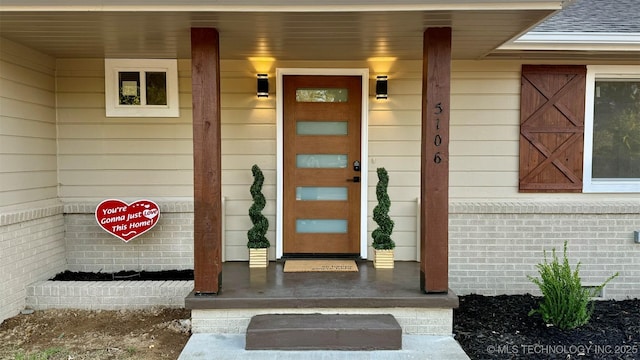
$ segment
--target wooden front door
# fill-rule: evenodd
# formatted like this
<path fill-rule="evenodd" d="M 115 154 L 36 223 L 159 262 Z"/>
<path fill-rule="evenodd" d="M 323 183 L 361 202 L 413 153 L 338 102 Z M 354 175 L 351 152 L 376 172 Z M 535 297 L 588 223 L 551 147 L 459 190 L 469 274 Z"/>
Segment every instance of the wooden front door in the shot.
<path fill-rule="evenodd" d="M 284 75 L 283 80 L 283 136 L 284 140 L 283 225 L 283 255 L 360 255 L 360 202 L 361 124 L 362 97 L 360 76 L 330 76 Z"/>

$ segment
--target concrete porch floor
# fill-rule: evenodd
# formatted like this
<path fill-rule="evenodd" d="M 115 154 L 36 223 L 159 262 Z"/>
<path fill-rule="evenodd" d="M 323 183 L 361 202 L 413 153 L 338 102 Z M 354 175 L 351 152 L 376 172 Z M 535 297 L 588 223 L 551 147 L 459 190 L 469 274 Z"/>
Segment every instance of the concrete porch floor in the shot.
<path fill-rule="evenodd" d="M 197 295 L 191 292 L 185 300 L 185 307 L 196 310 L 203 309 L 266 309 L 299 308 L 385 308 L 393 307 L 409 308 L 443 308 L 452 309 L 458 307 L 458 297 L 452 292 L 441 294 L 424 294 L 420 289 L 420 270 L 418 262 L 395 262 L 395 269 L 374 269 L 372 261 L 358 261 L 359 272 L 343 272 L 283 273 L 284 261 L 270 262 L 266 269 L 249 269 L 247 262 L 224 262 L 222 273 L 221 292 L 216 295 Z"/>

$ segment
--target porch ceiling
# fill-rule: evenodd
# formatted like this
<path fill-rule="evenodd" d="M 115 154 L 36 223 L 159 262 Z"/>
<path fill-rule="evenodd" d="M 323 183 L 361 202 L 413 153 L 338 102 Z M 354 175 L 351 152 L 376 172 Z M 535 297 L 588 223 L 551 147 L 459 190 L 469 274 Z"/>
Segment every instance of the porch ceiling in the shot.
<path fill-rule="evenodd" d="M 216 27 L 220 33 L 221 53 L 222 59 L 246 59 L 252 57 L 268 57 L 280 60 L 358 60 L 376 57 L 393 57 L 399 59 L 422 59 L 422 32 L 429 27 L 451 26 L 453 30 L 453 59 L 476 59 L 484 56 L 505 42 L 537 23 L 558 8 L 560 1 L 547 2 L 545 6 L 495 6 L 486 10 L 473 7 L 437 10 L 367 11 L 336 11 L 326 10 L 313 12 L 291 11 L 227 11 L 223 12 L 205 11 L 179 11 L 168 9 L 161 11 L 132 10 L 94 11 L 73 9 L 69 11 L 29 11 L 5 6 L 0 4 L 0 36 L 14 41 L 58 58 L 190 58 L 190 27 Z"/>

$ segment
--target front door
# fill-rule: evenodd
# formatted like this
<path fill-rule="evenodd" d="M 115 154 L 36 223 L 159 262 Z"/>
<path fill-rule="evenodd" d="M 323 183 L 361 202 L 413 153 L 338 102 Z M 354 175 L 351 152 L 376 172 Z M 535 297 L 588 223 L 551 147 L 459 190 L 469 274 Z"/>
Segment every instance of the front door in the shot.
<path fill-rule="evenodd" d="M 360 76 L 332 76 L 284 75 L 283 80 L 283 158 L 284 168 L 283 191 L 283 256 L 308 255 L 360 255 L 360 202 L 361 122 L 362 100 Z"/>

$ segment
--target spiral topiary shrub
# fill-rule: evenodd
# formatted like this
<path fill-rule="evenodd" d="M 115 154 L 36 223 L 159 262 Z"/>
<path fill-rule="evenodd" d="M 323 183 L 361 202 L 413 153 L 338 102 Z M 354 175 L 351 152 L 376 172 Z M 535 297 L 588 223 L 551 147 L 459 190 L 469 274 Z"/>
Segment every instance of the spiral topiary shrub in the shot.
<path fill-rule="evenodd" d="M 262 192 L 262 188 L 264 181 L 264 176 L 261 170 L 257 165 L 252 165 L 252 172 L 254 181 L 250 188 L 250 192 L 253 200 L 253 203 L 249 210 L 249 216 L 253 224 L 253 226 L 247 233 L 248 240 L 247 247 L 255 249 L 266 248 L 270 248 L 270 243 L 266 236 L 269 225 L 268 219 L 262 214 L 262 210 L 265 208 L 266 200 Z"/>
<path fill-rule="evenodd" d="M 376 193 L 378 204 L 373 211 L 373 220 L 377 223 L 378 227 L 372 233 L 373 242 L 372 245 L 375 250 L 390 250 L 395 248 L 395 244 L 391 237 L 394 225 L 393 221 L 388 214 L 391 203 L 387 191 L 389 179 L 388 174 L 385 168 L 377 168 L 377 174 L 379 180 L 376 187 Z"/>

